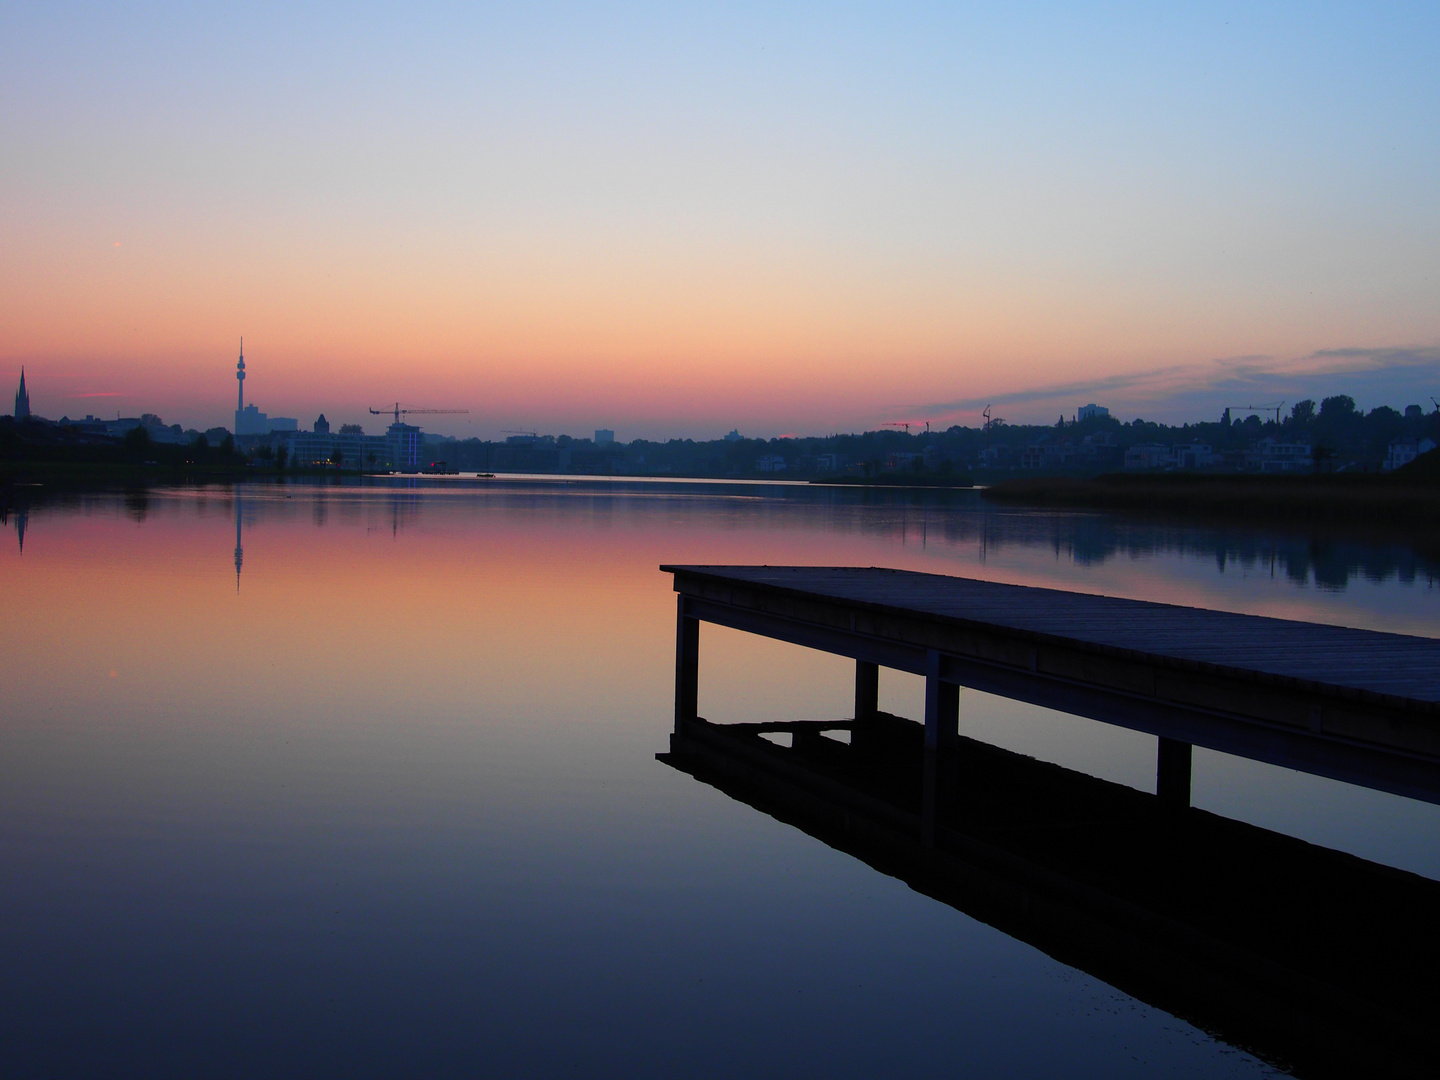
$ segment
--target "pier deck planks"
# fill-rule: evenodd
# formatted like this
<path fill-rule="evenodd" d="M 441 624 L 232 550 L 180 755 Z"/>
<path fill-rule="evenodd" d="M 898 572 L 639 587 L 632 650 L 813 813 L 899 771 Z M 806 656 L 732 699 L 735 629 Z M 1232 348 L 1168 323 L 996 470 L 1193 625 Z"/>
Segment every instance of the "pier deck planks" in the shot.
<path fill-rule="evenodd" d="M 696 578 L 836 602 L 908 618 L 918 617 L 1078 646 L 1150 660 L 1157 665 L 1222 669 L 1239 677 L 1256 676 L 1293 680 L 1340 693 L 1371 694 L 1440 710 L 1440 640 L 1405 635 L 1057 590 L 880 568 L 708 566 L 662 566 L 680 578 Z"/>

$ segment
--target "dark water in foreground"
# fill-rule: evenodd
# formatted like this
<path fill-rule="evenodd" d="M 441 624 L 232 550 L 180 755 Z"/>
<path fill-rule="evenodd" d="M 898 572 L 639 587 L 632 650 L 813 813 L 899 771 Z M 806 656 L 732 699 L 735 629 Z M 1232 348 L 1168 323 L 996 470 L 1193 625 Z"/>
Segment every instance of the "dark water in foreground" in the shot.
<path fill-rule="evenodd" d="M 7 513 L 0 565 L 0 1051 L 8 1076 L 123 1075 L 1254 1076 L 1269 1066 L 662 764 L 672 712 L 674 600 L 660 562 L 815 563 L 895 566 L 1440 636 L 1435 567 L 1402 545 L 1122 523 L 1107 517 L 987 509 L 969 494 L 925 497 L 771 486 L 444 481 L 421 485 L 184 490 L 39 501 Z M 1196 805 L 1434 878 L 1440 877 L 1440 809 L 1197 750 Z M 848 716 L 853 675 L 847 662 L 707 626 L 702 632 L 701 713 L 716 721 Z M 1146 737 L 967 691 L 960 720 L 964 734 L 1149 790 L 1155 745 Z M 881 707 L 914 717 L 923 709 L 920 680 L 884 672 Z"/>

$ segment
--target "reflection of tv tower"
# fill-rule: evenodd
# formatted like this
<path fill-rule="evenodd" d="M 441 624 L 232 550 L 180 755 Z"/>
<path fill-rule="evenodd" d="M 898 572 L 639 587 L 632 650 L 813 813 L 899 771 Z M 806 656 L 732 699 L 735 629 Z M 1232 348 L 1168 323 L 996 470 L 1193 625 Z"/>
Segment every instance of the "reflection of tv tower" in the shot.
<path fill-rule="evenodd" d="M 242 529 L 243 501 L 237 491 L 235 501 L 236 543 L 234 554 L 234 563 L 236 575 L 236 585 L 237 595 L 239 594 L 241 570 L 243 562 Z"/>

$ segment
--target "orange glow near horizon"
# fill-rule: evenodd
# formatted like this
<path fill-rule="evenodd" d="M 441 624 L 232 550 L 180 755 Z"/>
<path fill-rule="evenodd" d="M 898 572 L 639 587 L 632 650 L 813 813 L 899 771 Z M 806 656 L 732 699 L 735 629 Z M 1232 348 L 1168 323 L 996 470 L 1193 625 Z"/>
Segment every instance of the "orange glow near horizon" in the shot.
<path fill-rule="evenodd" d="M 981 406 L 945 407 L 937 404 L 1188 364 L 1199 372 L 1215 356 L 1317 349 L 1327 344 L 1326 328 L 1267 325 L 1260 319 L 1205 330 L 1202 313 L 1174 307 L 1144 311 L 1099 295 L 1073 301 L 943 279 L 905 290 L 871 281 L 818 280 L 797 272 L 791 280 L 744 280 L 740 267 L 659 282 L 659 275 L 607 283 L 602 266 L 589 267 L 582 279 L 547 289 L 543 275 L 502 283 L 488 276 L 456 283 L 426 276 L 397 280 L 353 270 L 350 281 L 317 285 L 298 270 L 283 280 L 231 291 L 232 281 L 142 264 L 53 281 L 11 282 L 2 365 L 27 368 L 37 411 L 44 415 L 152 411 L 189 426 L 229 425 L 234 399 L 234 357 L 241 332 L 248 342 L 247 399 L 273 415 L 364 421 L 367 407 L 395 400 L 471 410 L 469 425 L 435 425 L 451 434 L 493 437 L 500 427 L 533 427 L 585 435 L 591 427 L 614 427 L 623 435 L 715 437 L 734 426 L 750 433 L 857 431 L 900 417 L 976 424 Z M 1175 406 L 1162 385 L 1140 390 L 1134 409 L 1150 415 Z M 1056 409 L 1046 401 L 1000 409 L 1011 421 L 1048 421 Z M 1058 394 L 1062 412 L 1114 391 Z M 1390 332 L 1420 339 L 1428 327 L 1414 321 Z M 102 259 L 130 259 L 139 245 L 127 245 Z"/>

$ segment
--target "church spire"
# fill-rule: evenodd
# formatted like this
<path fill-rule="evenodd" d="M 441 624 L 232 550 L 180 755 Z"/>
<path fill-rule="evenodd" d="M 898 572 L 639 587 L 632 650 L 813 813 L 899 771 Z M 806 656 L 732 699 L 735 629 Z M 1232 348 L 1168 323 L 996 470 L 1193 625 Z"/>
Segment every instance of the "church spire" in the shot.
<path fill-rule="evenodd" d="M 13 416 L 17 421 L 29 418 L 31 414 L 30 404 L 25 377 L 25 372 L 22 365 L 19 387 L 15 397 L 15 402 Z"/>

